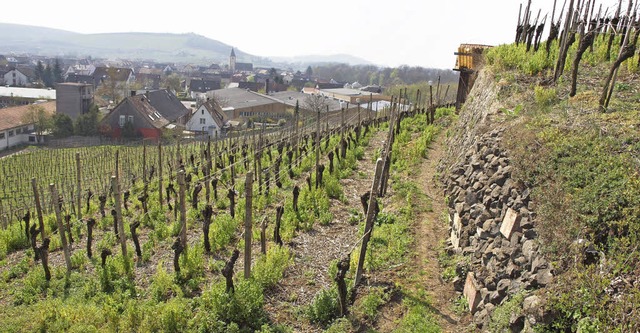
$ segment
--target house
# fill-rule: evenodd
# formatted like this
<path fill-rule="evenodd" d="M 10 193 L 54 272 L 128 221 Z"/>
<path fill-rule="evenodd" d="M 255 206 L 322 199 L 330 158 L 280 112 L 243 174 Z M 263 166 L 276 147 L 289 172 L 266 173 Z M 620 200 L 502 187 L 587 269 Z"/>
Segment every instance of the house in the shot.
<path fill-rule="evenodd" d="M 188 122 L 187 120 L 186 128 L 191 131 L 207 135 L 212 138 L 218 137 L 222 135 L 222 130 L 227 121 L 225 115 L 221 112 L 220 108 L 216 108 L 212 100 L 209 100 L 204 103 L 192 114 Z"/>
<path fill-rule="evenodd" d="M 27 105 L 38 101 L 47 100 L 56 100 L 56 91 L 52 89 L 25 88 L 23 87 L 12 87 L 0 86 L 0 107 L 19 105 Z"/>
<path fill-rule="evenodd" d="M 286 105 L 277 100 L 261 94 L 244 89 L 236 88 L 231 88 L 213 91 L 214 98 L 218 101 L 223 112 L 228 119 L 233 120 L 245 120 L 250 118 L 261 119 L 271 118 L 272 119 L 278 119 L 288 117 Z"/>
<path fill-rule="evenodd" d="M 88 113 L 93 102 L 94 89 L 92 84 L 74 83 L 58 83 L 56 86 L 56 108 L 58 113 L 65 114 L 74 120 L 80 116 L 80 115 Z"/>
<path fill-rule="evenodd" d="M 322 90 L 325 89 L 334 89 L 343 88 L 344 86 L 344 84 L 338 83 L 332 80 L 332 82 L 324 83 L 317 83 L 316 85 L 316 89 Z"/>
<path fill-rule="evenodd" d="M 205 93 L 209 91 L 221 89 L 221 79 L 191 78 L 188 82 L 188 87 L 187 89 L 190 93 L 192 98 L 196 98 L 197 93 Z"/>
<path fill-rule="evenodd" d="M 106 81 L 113 80 L 118 85 L 123 85 L 127 86 L 131 84 L 135 81 L 135 76 L 131 68 L 107 67 L 96 67 L 92 75 L 94 80 L 94 87 L 96 88 Z"/>
<path fill-rule="evenodd" d="M 0 150 L 23 144 L 35 144 L 42 141 L 38 137 L 38 133 L 35 132 L 36 124 L 28 119 L 27 115 L 33 107 L 42 108 L 47 114 L 52 115 L 56 113 L 56 101 L 51 101 L 33 105 L 35 104 L 9 107 L 0 109 Z"/>
<path fill-rule="evenodd" d="M 13 68 L 4 74 L 4 84 L 11 86 L 28 86 L 32 83 L 33 71 L 26 68 Z"/>
<path fill-rule="evenodd" d="M 93 64 L 90 64 L 78 63 L 68 67 L 68 68 L 64 75 L 66 79 L 69 75 L 75 74 L 74 75 L 88 76 L 92 76 L 96 68 Z"/>
<path fill-rule="evenodd" d="M 238 82 L 238 88 L 247 90 L 246 89 L 250 90 L 254 92 L 258 92 L 260 90 L 265 89 L 265 83 L 254 82 L 240 81 L 242 82 Z"/>
<path fill-rule="evenodd" d="M 184 125 L 187 121 L 190 115 L 190 111 L 183 104 L 170 90 L 164 89 L 144 93 L 150 103 L 160 115 L 170 123 Z"/>
<path fill-rule="evenodd" d="M 367 101 L 375 101 L 384 100 L 389 101 L 390 97 L 375 93 L 370 93 L 357 89 L 342 88 L 328 89 L 318 89 L 318 93 L 324 96 L 353 104 L 360 103 Z"/>
<path fill-rule="evenodd" d="M 163 72 L 162 69 L 150 68 L 140 68 L 135 76 L 136 82 L 146 89 L 159 89 L 162 79 Z"/>
<path fill-rule="evenodd" d="M 72 73 L 71 73 L 66 76 L 65 82 L 73 83 L 77 83 L 90 84 L 93 86 L 95 83 L 93 75 L 87 75 Z"/>
<path fill-rule="evenodd" d="M 294 108 L 297 101 L 301 112 L 312 116 L 318 110 L 311 110 L 307 104 L 306 101 L 310 96 L 304 93 L 293 91 L 282 91 L 280 92 L 275 92 L 270 94 L 271 97 L 280 101 L 289 107 Z M 336 113 L 341 112 L 341 110 L 347 108 L 347 103 L 342 101 L 337 100 L 330 98 L 324 98 L 322 113 Z M 357 109 L 357 105 L 353 104 L 348 104 L 349 109 L 347 110 Z"/>
<path fill-rule="evenodd" d="M 166 119 L 151 105 L 146 95 L 130 96 L 124 99 L 108 114 L 102 119 L 99 126 L 103 134 L 116 138 L 127 136 L 135 137 L 140 136 L 146 138 L 158 139 L 161 137 L 162 129 L 171 123 Z M 127 134 L 127 130 L 132 131 Z"/>

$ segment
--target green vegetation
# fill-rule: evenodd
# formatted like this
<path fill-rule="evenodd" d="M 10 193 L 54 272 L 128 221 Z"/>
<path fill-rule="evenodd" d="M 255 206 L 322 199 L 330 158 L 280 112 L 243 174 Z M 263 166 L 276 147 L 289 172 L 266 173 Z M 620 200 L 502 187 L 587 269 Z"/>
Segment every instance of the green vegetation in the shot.
<path fill-rule="evenodd" d="M 511 126 L 504 137 L 518 137 L 507 142 L 511 160 L 517 168 L 516 176 L 535 189 L 532 194 L 536 206 L 538 231 L 546 254 L 553 259 L 557 280 L 546 288 L 545 298 L 553 319 L 550 323 L 536 327 L 541 331 L 604 331 L 617 332 L 637 330 L 640 319 L 632 309 L 640 297 L 640 287 L 629 284 L 616 291 L 612 286 L 622 279 L 634 281 L 639 274 L 637 268 L 640 263 L 637 247 L 640 231 L 640 187 L 638 165 L 640 133 L 636 125 L 640 108 L 637 79 L 637 56 L 628 60 L 620 69 L 612 100 L 606 113 L 601 111 L 598 104 L 605 73 L 611 68 L 614 60 L 606 61 L 606 40 L 597 37 L 593 51 L 586 52 L 579 68 L 577 96 L 568 98 L 570 82 L 562 76 L 555 85 L 543 86 L 537 84 L 549 81 L 557 55 L 556 44 L 548 59 L 543 47 L 536 53 L 525 53 L 522 46 L 504 45 L 487 51 L 488 63 L 498 82 L 500 100 L 504 107 L 506 120 L 517 122 L 517 126 Z M 598 252 L 600 261 L 593 264 L 585 256 L 585 248 L 590 245 Z M 565 72 L 571 67 L 577 47 L 576 42 L 569 50 Z M 497 329 L 504 326 L 496 315 L 492 324 Z M 619 50 L 620 38 L 615 38 L 612 50 Z M 510 302 L 519 302 L 513 297 Z"/>

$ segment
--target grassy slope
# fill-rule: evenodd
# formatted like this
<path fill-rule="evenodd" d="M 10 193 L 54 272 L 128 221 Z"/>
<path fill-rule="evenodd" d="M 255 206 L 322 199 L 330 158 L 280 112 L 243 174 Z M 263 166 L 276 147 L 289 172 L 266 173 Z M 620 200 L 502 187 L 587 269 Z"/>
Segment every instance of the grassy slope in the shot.
<path fill-rule="evenodd" d="M 499 100 L 504 106 L 503 119 L 510 128 L 505 137 L 518 139 L 507 142 L 513 163 L 519 168 L 518 176 L 535 188 L 533 197 L 537 204 L 540 235 L 546 250 L 554 260 L 557 273 L 561 273 L 556 282 L 546 290 L 547 307 L 554 315 L 549 325 L 541 326 L 541 330 L 566 330 L 591 329 L 598 331 L 636 331 L 640 321 L 637 302 L 640 297 L 640 286 L 636 284 L 640 259 L 637 249 L 637 242 L 640 229 L 640 185 L 638 181 L 640 168 L 640 84 L 638 80 L 638 56 L 634 57 L 622 65 L 609 110 L 605 113 L 598 111 L 598 101 L 605 76 L 612 63 L 604 60 L 605 46 L 600 38 L 592 52 L 588 52 L 581 63 L 578 80 L 578 94 L 572 98 L 568 97 L 570 83 L 568 77 L 572 63 L 575 44 L 570 51 L 564 76 L 555 85 L 544 87 L 539 84 L 553 75 L 551 70 L 556 58 L 554 51 L 548 61 L 544 50 L 534 54 L 526 54 L 522 47 L 502 46 L 491 50 L 487 57 L 500 87 Z M 598 265 L 584 265 L 584 247 L 576 245 L 578 239 L 585 240 L 607 258 Z"/>

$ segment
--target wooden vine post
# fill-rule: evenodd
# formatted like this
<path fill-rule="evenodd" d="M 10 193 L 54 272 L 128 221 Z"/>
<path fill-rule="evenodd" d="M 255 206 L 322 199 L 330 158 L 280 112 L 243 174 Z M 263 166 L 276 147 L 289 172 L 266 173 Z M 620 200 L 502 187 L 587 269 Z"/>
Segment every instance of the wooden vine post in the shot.
<path fill-rule="evenodd" d="M 318 169 L 320 157 L 320 110 L 318 107 L 317 113 L 316 132 L 315 139 L 316 147 L 315 145 L 316 151 L 315 169 L 316 171 L 316 189 L 317 189 L 319 185 L 318 180 Z"/>
<path fill-rule="evenodd" d="M 354 288 L 357 287 L 361 280 L 367 248 L 373 229 L 374 220 L 376 216 L 375 205 L 377 198 L 377 190 L 381 176 L 383 167 L 383 162 L 381 158 L 378 158 L 376 162 L 375 175 L 373 180 L 366 218 L 364 235 L 362 239 L 361 251 L 358 259 L 358 263 L 354 281 Z"/>
<path fill-rule="evenodd" d="M 82 194 L 81 189 L 81 170 L 80 153 L 76 151 L 75 159 L 76 157 L 76 166 L 77 170 L 76 179 L 76 189 L 77 195 L 76 202 L 77 212 L 76 210 L 77 219 L 81 219 L 82 217 L 81 198 Z"/>
<path fill-rule="evenodd" d="M 208 138 L 206 150 L 206 164 L 207 162 L 205 169 L 206 170 L 205 175 L 205 193 L 206 203 L 207 205 L 210 201 L 210 195 L 211 191 L 210 186 L 210 177 L 212 169 L 212 165 L 211 144 L 211 137 L 209 136 Z"/>
<path fill-rule="evenodd" d="M 147 184 L 147 180 L 146 161 L 146 143 L 143 139 L 143 150 L 142 166 L 143 178 L 144 192 L 146 193 Z"/>
<path fill-rule="evenodd" d="M 245 217 L 244 224 L 245 228 L 244 235 L 245 246 L 244 257 L 244 276 L 247 280 L 250 276 L 251 270 L 252 228 L 252 198 L 253 178 L 253 174 L 250 170 L 246 175 L 245 186 L 246 203 L 245 208 Z"/>
<path fill-rule="evenodd" d="M 180 219 L 180 242 L 183 250 L 186 255 L 187 249 L 187 236 L 186 213 L 186 199 L 185 177 L 185 173 L 182 169 L 178 174 L 179 193 Z"/>
<path fill-rule="evenodd" d="M 68 279 L 72 268 L 69 245 L 68 246 L 66 235 L 65 228 L 63 224 L 60 210 L 59 199 L 58 193 L 54 184 L 52 182 L 49 186 L 51 195 L 52 204 L 54 208 L 56 217 L 56 221 L 63 249 L 64 257 L 66 265 L 67 271 L 66 275 Z"/>
<path fill-rule="evenodd" d="M 389 130 L 387 138 L 385 145 L 383 157 L 384 157 L 383 168 L 380 178 L 378 190 L 378 196 L 384 196 L 386 193 L 390 168 L 391 160 L 391 151 L 393 146 L 394 134 L 394 126 L 396 122 L 394 118 L 398 118 L 391 109 L 391 115 L 389 121 Z"/>
<path fill-rule="evenodd" d="M 31 179 L 32 189 L 34 193 L 34 199 L 36 207 L 37 216 L 38 218 L 41 236 L 42 242 L 46 238 L 44 224 L 43 216 L 42 211 L 42 207 L 40 201 L 39 192 L 37 186 L 35 177 Z"/>
<path fill-rule="evenodd" d="M 163 180 L 162 165 L 162 146 L 160 141 L 158 141 L 158 187 L 159 201 L 159 205 L 160 209 L 162 209 L 163 203 L 163 194 L 162 196 L 163 189 L 163 185 L 162 178 Z"/>
<path fill-rule="evenodd" d="M 122 204 L 121 200 L 119 184 L 117 176 L 111 176 L 111 184 L 112 184 L 116 215 L 118 232 L 121 248 L 125 270 L 128 274 L 130 272 L 130 268 L 129 263 L 127 252 L 126 237 L 124 230 L 122 211 Z"/>

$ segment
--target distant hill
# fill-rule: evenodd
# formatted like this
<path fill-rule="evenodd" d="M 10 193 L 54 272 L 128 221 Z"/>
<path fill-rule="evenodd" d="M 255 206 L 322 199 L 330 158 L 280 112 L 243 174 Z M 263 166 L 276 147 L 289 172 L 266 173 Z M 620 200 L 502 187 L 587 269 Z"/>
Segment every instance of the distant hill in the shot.
<path fill-rule="evenodd" d="M 14 24 L 0 23 L 0 53 L 17 52 L 53 56 L 90 56 L 102 58 L 141 59 L 152 59 L 160 62 L 207 63 L 228 61 L 229 54 L 232 46 L 192 33 L 181 34 L 159 33 L 116 33 L 84 34 L 49 28 Z M 268 62 L 267 59 L 251 55 L 236 49 L 235 52 L 239 61 L 259 63 Z"/>
<path fill-rule="evenodd" d="M 205 64 L 227 62 L 232 46 L 194 33 L 177 34 L 165 33 L 114 33 L 84 34 L 49 28 L 5 23 L 0 23 L 0 54 L 10 52 L 35 54 L 49 56 L 88 56 L 112 59 L 116 58 L 133 60 L 140 59 L 152 59 L 159 62 L 194 63 Z M 258 66 L 276 66 L 283 63 L 294 64 L 299 67 L 324 63 L 370 64 L 367 60 L 347 55 L 313 56 L 271 59 L 245 53 L 236 48 L 235 52 L 239 62 L 251 62 Z"/>
<path fill-rule="evenodd" d="M 344 63 L 350 65 L 374 65 L 369 61 L 361 58 L 346 54 L 336 54 L 332 55 L 309 55 L 290 57 L 268 57 L 276 62 L 287 63 L 298 65 L 302 64 L 307 65 L 319 65 L 333 63 Z"/>

